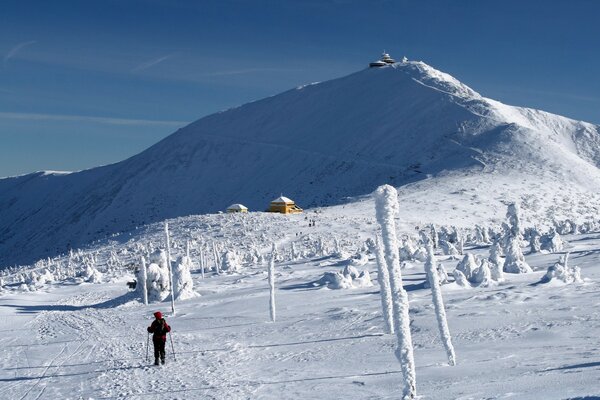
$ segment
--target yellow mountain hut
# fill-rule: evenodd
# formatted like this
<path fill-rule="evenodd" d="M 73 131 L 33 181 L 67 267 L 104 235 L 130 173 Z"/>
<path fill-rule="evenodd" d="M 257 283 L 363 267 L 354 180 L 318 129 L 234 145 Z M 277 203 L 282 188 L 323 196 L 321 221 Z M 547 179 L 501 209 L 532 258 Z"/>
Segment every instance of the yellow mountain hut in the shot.
<path fill-rule="evenodd" d="M 269 207 L 268 212 L 276 212 L 286 214 L 298 213 L 302 213 L 304 211 L 296 205 L 294 201 L 284 196 L 280 196 L 280 197 L 272 201 L 271 202 Z"/>

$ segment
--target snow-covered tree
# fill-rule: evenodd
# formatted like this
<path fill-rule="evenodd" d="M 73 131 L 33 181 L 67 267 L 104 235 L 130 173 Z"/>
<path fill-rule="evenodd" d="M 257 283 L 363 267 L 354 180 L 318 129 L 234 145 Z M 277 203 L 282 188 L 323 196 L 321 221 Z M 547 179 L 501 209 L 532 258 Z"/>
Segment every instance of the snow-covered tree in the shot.
<path fill-rule="evenodd" d="M 456 248 L 457 250 L 460 255 L 464 254 L 464 246 L 465 240 L 464 233 L 462 232 L 457 231 L 457 243 Z"/>
<path fill-rule="evenodd" d="M 438 233 L 436 229 L 435 225 L 431 224 L 431 238 L 434 249 L 438 248 L 439 241 L 438 237 Z"/>
<path fill-rule="evenodd" d="M 392 297 L 394 328 L 397 337 L 398 345 L 396 352 L 396 356 L 400 362 L 404 380 L 403 399 L 414 399 L 416 395 L 416 376 L 412 341 L 410 328 L 408 296 L 402 285 L 402 280 L 396 232 L 395 220 L 399 212 L 398 195 L 396 189 L 389 185 L 383 185 L 376 190 L 375 195 L 376 218 L 381 227 L 382 233 L 382 241 L 385 249 L 384 255 L 390 278 L 390 286 Z"/>
<path fill-rule="evenodd" d="M 576 266 L 571 267 L 568 263 L 569 253 L 566 253 L 560 257 L 558 262 L 553 266 L 549 267 L 545 275 L 542 279 L 543 282 L 548 282 L 554 279 L 556 279 L 565 283 L 578 283 L 582 282 L 580 268 Z"/>
<path fill-rule="evenodd" d="M 541 239 L 541 250 L 544 250 L 553 253 L 562 251 L 564 248 L 564 244 L 560 234 L 556 231 L 554 227 L 551 227 L 549 233 L 542 236 Z"/>
<path fill-rule="evenodd" d="M 191 274 L 191 270 L 193 266 L 192 259 L 188 256 L 183 256 L 178 259 L 176 266 L 173 271 L 174 295 L 176 300 L 183 300 L 192 298 L 197 296 L 197 293 L 193 289 L 193 282 Z"/>
<path fill-rule="evenodd" d="M 494 242 L 490 248 L 490 253 L 488 259 L 491 279 L 495 281 L 500 282 L 504 280 L 504 276 L 503 269 L 504 261 L 501 257 L 501 248 L 500 244 L 498 240 L 494 240 Z"/>
<path fill-rule="evenodd" d="M 541 248 L 541 244 L 540 239 L 541 236 L 539 232 L 536 228 L 532 228 L 529 232 L 529 239 L 530 253 L 536 253 L 540 252 Z"/>
<path fill-rule="evenodd" d="M 504 247 L 505 260 L 504 262 L 503 271 L 509 273 L 525 273 L 532 272 L 531 268 L 525 261 L 520 245 L 521 245 L 522 237 L 520 223 L 519 208 L 516 203 L 511 203 L 508 207 L 506 216 L 507 222 L 505 230 Z"/>
<path fill-rule="evenodd" d="M 473 254 L 467 252 L 463 258 L 457 265 L 456 270 L 461 272 L 469 282 L 474 281 L 475 272 L 478 267 L 478 265 Z"/>
<path fill-rule="evenodd" d="M 228 250 L 223 254 L 222 259 L 221 270 L 231 273 L 239 272 L 241 269 L 241 264 L 239 258 L 237 254 L 234 250 Z"/>
<path fill-rule="evenodd" d="M 167 263 L 167 254 L 165 250 L 161 249 L 156 249 L 150 256 L 150 263 L 147 267 L 147 289 L 149 301 L 163 301 L 170 295 L 170 278 Z"/>
<path fill-rule="evenodd" d="M 456 365 L 456 358 L 449 331 L 439 279 L 432 241 L 428 241 L 425 245 L 427 250 L 427 260 L 425 263 L 425 270 L 427 275 L 427 279 L 432 292 L 432 297 L 441 338 L 447 354 L 449 365 L 453 366 Z"/>
<path fill-rule="evenodd" d="M 440 240 L 439 245 L 440 249 L 441 248 L 444 255 L 458 255 L 459 253 L 455 246 L 451 243 L 448 241 L 444 240 Z"/>

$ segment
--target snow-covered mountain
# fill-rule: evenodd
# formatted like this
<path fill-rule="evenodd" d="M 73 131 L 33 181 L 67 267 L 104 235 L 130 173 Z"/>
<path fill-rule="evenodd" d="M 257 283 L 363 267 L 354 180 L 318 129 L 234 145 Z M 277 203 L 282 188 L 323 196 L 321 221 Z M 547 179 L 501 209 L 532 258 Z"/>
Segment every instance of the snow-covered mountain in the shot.
<path fill-rule="evenodd" d="M 598 210 L 598 199 L 592 193 L 600 190 L 600 127 L 536 110 L 509 106 L 486 98 L 450 76 L 420 62 L 403 62 L 380 68 L 366 69 L 342 78 L 298 88 L 201 119 L 181 129 L 145 151 L 120 163 L 69 174 L 43 172 L 0 180 L 0 265 L 29 262 L 40 257 L 62 252 L 119 231 L 171 217 L 224 210 L 229 204 L 241 202 L 253 210 L 265 210 L 269 201 L 283 193 L 305 208 L 346 202 L 352 197 L 369 194 L 375 187 L 386 182 L 400 188 L 408 218 L 425 222 L 441 209 L 464 218 L 494 219 L 502 200 L 521 199 L 526 219 L 588 214 Z"/>

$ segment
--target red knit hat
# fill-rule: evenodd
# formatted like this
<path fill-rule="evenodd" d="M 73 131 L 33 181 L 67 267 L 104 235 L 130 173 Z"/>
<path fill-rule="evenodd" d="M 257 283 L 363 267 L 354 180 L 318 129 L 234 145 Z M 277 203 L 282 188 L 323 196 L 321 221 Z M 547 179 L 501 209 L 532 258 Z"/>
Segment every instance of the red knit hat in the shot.
<path fill-rule="evenodd" d="M 157 319 L 161 319 L 162 317 L 162 313 L 159 311 L 158 311 L 154 313 L 154 315 Z"/>

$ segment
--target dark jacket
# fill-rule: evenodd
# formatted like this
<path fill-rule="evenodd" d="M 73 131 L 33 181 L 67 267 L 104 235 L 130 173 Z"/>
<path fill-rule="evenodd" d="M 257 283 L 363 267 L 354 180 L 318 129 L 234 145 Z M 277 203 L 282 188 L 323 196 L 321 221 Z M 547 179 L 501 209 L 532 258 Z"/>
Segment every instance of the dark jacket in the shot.
<path fill-rule="evenodd" d="M 151 326 L 147 328 L 148 332 L 153 334 L 153 340 L 157 340 L 161 339 L 166 341 L 166 334 L 171 331 L 171 328 L 163 318 L 159 319 L 155 319 L 152 323 Z"/>

